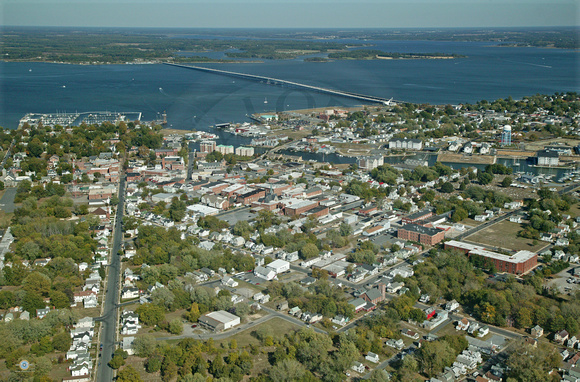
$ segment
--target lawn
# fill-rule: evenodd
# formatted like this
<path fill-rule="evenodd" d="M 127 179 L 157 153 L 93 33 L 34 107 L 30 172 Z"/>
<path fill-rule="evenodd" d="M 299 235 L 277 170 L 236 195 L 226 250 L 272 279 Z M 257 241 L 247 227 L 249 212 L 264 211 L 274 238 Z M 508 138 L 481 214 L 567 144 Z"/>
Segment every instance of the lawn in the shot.
<path fill-rule="evenodd" d="M 537 241 L 536 245 L 533 245 L 534 240 L 518 237 L 517 233 L 524 228 L 523 224 L 510 222 L 507 220 L 493 225 L 487 228 L 467 237 L 466 241 L 490 247 L 491 249 L 498 248 L 515 251 L 524 250 L 535 252 L 539 251 L 547 245 L 545 242 Z"/>
<path fill-rule="evenodd" d="M 239 349 L 249 345 L 260 345 L 260 341 L 251 334 L 254 331 L 260 326 L 269 326 L 272 330 L 275 336 L 282 336 L 287 333 L 300 329 L 299 326 L 286 320 L 279 318 L 274 318 L 257 326 L 253 326 L 245 330 L 241 331 L 235 335 L 222 340 L 218 340 L 215 342 L 217 346 L 221 344 L 228 345 L 231 339 L 236 339 Z"/>
<path fill-rule="evenodd" d="M 569 211 L 567 213 L 571 215 L 572 217 L 576 217 L 580 216 L 580 203 L 578 203 L 571 206 Z"/>
<path fill-rule="evenodd" d="M 14 213 L 7 213 L 3 211 L 0 210 L 0 228 L 6 228 L 10 226 L 12 218 L 14 215 Z"/>

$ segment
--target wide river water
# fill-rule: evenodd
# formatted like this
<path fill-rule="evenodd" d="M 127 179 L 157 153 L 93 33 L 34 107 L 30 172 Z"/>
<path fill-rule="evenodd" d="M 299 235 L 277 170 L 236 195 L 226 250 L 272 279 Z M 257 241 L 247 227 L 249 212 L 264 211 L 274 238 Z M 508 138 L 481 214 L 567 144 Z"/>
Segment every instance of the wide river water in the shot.
<path fill-rule="evenodd" d="M 106 65 L 88 66 L 41 63 L 22 63 L 0 62 L 0 126 L 12 129 L 26 113 L 82 112 L 97 111 L 142 112 L 144 120 L 156 119 L 160 113 L 167 112 L 168 128 L 210 130 L 209 126 L 218 123 L 248 121 L 246 115 L 253 113 L 330 106 L 356 106 L 362 101 L 301 90 L 295 90 L 203 72 L 162 65 Z M 202 64 L 210 67 L 283 79 L 323 87 L 419 103 L 452 104 L 490 100 L 511 96 L 517 99 L 538 93 L 551 94 L 557 92 L 580 91 L 580 52 L 572 50 L 498 47 L 487 43 L 416 41 L 363 41 L 376 45 L 371 48 L 392 52 L 428 53 L 433 52 L 462 54 L 467 57 L 449 60 L 348 60 L 323 63 L 304 62 L 303 58 L 260 62 L 223 64 Z M 221 142 L 237 145 L 247 143 L 247 139 L 220 132 Z M 218 59 L 224 53 L 210 53 Z"/>

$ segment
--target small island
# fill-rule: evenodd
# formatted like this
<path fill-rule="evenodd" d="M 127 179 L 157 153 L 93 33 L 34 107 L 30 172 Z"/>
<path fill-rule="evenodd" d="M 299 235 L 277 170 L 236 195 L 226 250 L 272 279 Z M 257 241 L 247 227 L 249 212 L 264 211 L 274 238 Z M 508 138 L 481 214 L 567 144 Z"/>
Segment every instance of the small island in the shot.
<path fill-rule="evenodd" d="M 466 56 L 457 54 L 433 53 L 409 53 L 387 52 L 376 50 L 359 49 L 361 50 L 354 50 L 331 53 L 328 54 L 328 59 L 335 59 L 340 60 L 351 59 L 358 60 L 381 59 L 446 59 L 465 58 Z"/>

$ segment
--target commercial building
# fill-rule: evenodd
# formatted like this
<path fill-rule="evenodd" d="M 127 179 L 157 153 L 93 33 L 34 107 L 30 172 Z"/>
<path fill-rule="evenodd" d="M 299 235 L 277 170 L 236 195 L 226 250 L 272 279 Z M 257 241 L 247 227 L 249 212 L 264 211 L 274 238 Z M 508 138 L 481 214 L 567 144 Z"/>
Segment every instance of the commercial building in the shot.
<path fill-rule="evenodd" d="M 445 231 L 437 228 L 433 228 L 421 226 L 416 224 L 407 224 L 401 228 L 397 232 L 397 237 L 401 239 L 413 241 L 423 244 L 432 246 L 442 241 L 444 238 Z"/>
<path fill-rule="evenodd" d="M 237 316 L 222 310 L 219 311 L 207 313 L 199 317 L 198 321 L 201 325 L 201 326 L 213 331 L 216 332 L 224 331 L 240 324 L 240 317 Z"/>
<path fill-rule="evenodd" d="M 513 255 L 507 255 L 487 250 L 483 247 L 453 240 L 445 243 L 445 248 L 458 250 L 470 256 L 474 255 L 479 256 L 491 262 L 498 272 L 505 272 L 515 274 L 523 274 L 534 268 L 537 264 L 537 254 L 524 250 L 519 251 Z"/>

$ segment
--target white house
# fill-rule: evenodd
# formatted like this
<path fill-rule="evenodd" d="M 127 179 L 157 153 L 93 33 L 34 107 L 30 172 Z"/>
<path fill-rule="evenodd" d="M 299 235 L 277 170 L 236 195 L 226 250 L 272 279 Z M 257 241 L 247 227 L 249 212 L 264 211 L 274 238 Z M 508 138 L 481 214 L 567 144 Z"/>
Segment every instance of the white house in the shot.
<path fill-rule="evenodd" d="M 255 276 L 269 281 L 275 278 L 276 277 L 276 273 L 272 268 L 260 266 L 257 266 L 254 270 L 254 272 Z"/>
<path fill-rule="evenodd" d="M 367 356 L 364 358 L 367 360 L 374 363 L 379 363 L 379 359 L 380 360 L 378 355 L 372 352 L 368 352 Z"/>

